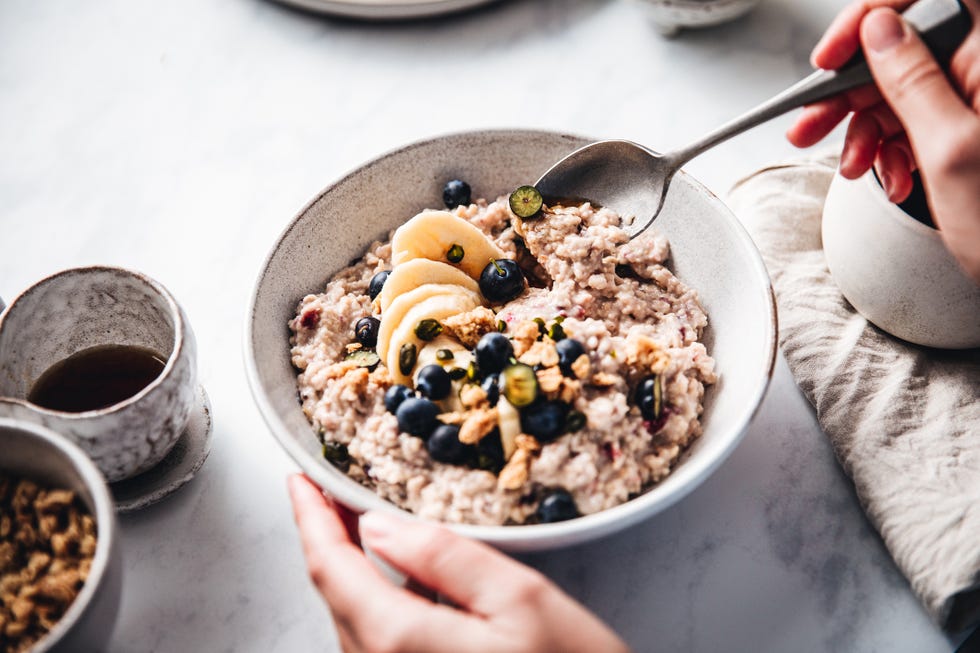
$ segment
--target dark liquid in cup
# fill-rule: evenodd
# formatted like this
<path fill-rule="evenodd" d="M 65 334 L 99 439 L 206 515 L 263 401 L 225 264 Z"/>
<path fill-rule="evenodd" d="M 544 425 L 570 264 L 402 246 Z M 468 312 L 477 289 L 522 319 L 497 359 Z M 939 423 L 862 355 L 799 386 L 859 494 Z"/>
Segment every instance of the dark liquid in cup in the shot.
<path fill-rule="evenodd" d="M 69 412 L 80 412 L 108 407 L 131 397 L 143 389 L 159 376 L 166 366 L 166 359 L 156 352 L 143 347 L 120 345 L 107 345 L 89 348 L 78 352 L 52 366 L 41 375 L 32 388 L 28 396 L 28 401 L 44 408 Z"/>

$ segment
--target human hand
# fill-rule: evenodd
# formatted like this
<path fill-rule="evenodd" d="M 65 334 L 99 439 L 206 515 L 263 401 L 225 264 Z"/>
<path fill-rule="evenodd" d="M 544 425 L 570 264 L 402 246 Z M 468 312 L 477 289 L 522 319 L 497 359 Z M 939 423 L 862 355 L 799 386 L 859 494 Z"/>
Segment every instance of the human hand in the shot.
<path fill-rule="evenodd" d="M 839 171 L 845 178 L 858 178 L 874 166 L 891 201 L 902 202 L 912 190 L 912 171 L 919 168 L 931 212 L 946 245 L 971 277 L 980 284 L 980 0 L 963 0 L 973 18 L 973 29 L 951 59 L 948 79 L 914 31 L 898 15 L 896 11 L 912 3 L 908 0 L 858 0 L 840 13 L 812 53 L 813 64 L 829 70 L 840 67 L 862 46 L 876 83 L 808 106 L 786 135 L 797 147 L 809 147 L 822 139 L 851 112 Z"/>
<path fill-rule="evenodd" d="M 482 544 L 464 538 L 434 524 L 397 518 L 383 512 L 368 512 L 360 518 L 360 538 L 379 557 L 420 585 L 445 596 L 458 607 L 438 604 L 408 590 L 389 583 L 371 563 L 349 533 L 357 531 L 357 517 L 331 501 L 305 476 L 295 475 L 289 478 L 290 494 L 310 576 L 332 611 L 343 648 L 347 653 L 412 652 L 454 653 L 479 652 L 627 652 L 627 646 L 604 624 L 539 573 Z"/>

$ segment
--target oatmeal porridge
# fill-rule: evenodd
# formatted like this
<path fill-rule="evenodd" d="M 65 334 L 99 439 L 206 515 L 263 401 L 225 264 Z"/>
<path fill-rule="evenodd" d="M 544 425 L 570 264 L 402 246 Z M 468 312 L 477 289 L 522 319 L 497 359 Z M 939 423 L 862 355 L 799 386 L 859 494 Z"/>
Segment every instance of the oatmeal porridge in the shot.
<path fill-rule="evenodd" d="M 448 211 L 424 211 L 400 226 L 386 241 L 373 243 L 361 259 L 333 276 L 323 293 L 304 296 L 289 326 L 300 399 L 328 461 L 387 500 L 421 516 L 444 521 L 494 525 L 552 522 L 600 511 L 627 501 L 665 478 L 684 450 L 698 437 L 705 386 L 715 381 L 714 363 L 699 338 L 708 321 L 696 295 L 666 268 L 670 250 L 666 238 L 652 231 L 630 241 L 614 211 L 589 205 L 544 206 L 532 186 L 493 201 L 467 202 Z"/>

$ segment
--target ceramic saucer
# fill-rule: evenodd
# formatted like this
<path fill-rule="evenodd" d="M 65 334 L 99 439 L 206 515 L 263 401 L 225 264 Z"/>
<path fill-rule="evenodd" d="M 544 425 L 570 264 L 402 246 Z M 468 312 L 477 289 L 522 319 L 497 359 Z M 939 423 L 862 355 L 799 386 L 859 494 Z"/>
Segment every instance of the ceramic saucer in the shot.
<path fill-rule="evenodd" d="M 276 0 L 282 3 L 317 12 L 353 18 L 382 20 L 409 19 L 447 14 L 489 3 L 494 0 Z"/>
<path fill-rule="evenodd" d="M 166 457 L 151 469 L 134 477 L 113 483 L 109 486 L 119 513 L 127 513 L 147 507 L 170 495 L 191 480 L 204 463 L 210 452 L 212 430 L 211 405 L 203 386 L 199 386 L 196 406 L 183 433 Z"/>

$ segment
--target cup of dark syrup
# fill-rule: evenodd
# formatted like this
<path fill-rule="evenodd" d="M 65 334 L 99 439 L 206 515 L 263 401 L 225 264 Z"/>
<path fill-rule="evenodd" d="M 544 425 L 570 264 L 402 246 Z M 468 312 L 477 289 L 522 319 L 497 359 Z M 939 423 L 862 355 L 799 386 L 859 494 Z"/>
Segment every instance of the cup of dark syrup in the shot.
<path fill-rule="evenodd" d="M 103 266 L 69 269 L 44 279 L 22 293 L 0 315 L 0 415 L 40 423 L 76 442 L 92 459 L 110 482 L 125 479 L 152 468 L 171 450 L 186 426 L 194 403 L 197 384 L 196 343 L 185 314 L 171 294 L 157 282 L 135 271 Z"/>

